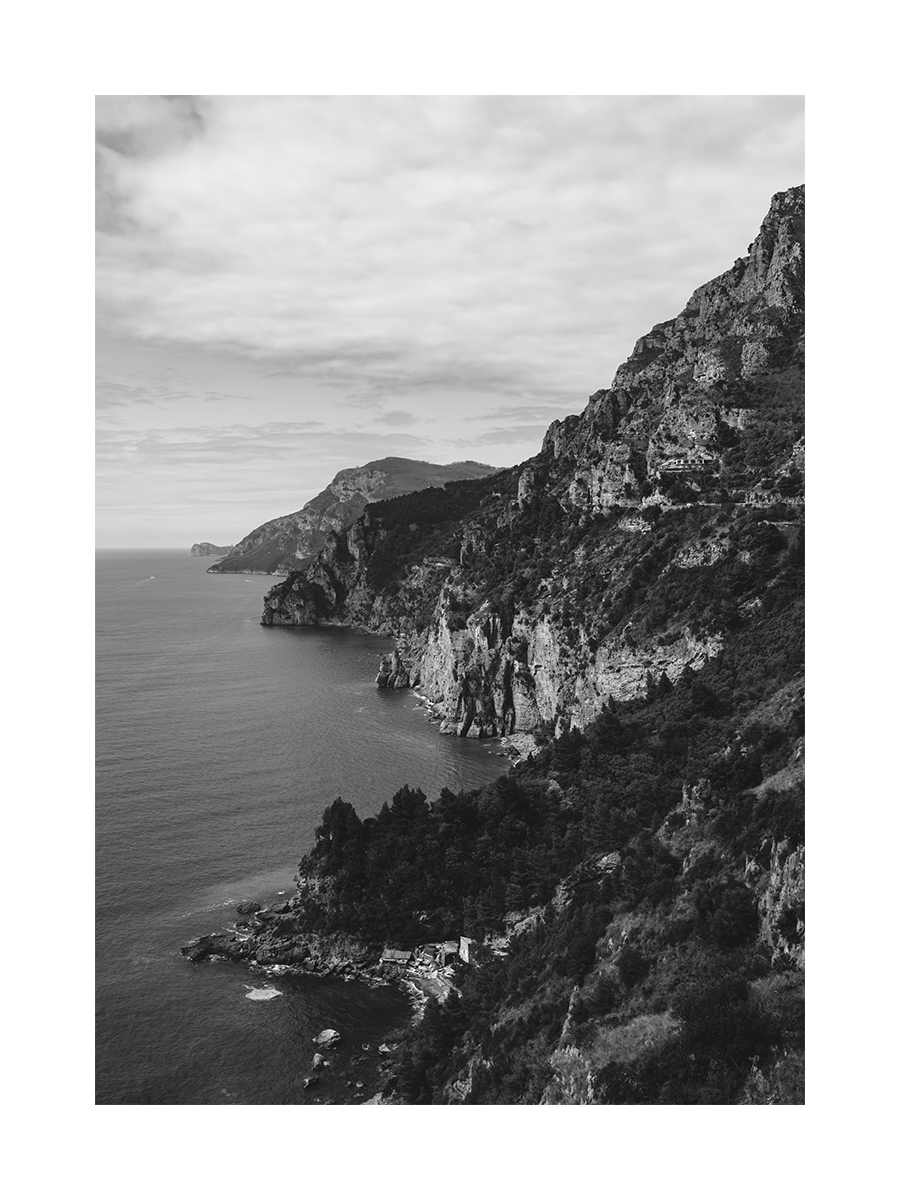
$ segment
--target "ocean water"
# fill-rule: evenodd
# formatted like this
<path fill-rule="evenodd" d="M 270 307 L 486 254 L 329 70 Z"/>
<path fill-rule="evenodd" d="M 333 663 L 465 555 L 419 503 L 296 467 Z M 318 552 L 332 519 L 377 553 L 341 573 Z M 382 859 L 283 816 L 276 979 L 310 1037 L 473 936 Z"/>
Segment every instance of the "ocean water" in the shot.
<path fill-rule="evenodd" d="M 243 898 L 272 902 L 289 891 L 297 863 L 310 844 L 323 807 L 339 796 L 354 803 L 361 816 L 373 815 L 403 783 L 419 786 L 432 798 L 446 785 L 455 790 L 480 786 L 502 773 L 508 764 L 483 744 L 440 736 L 412 692 L 381 692 L 373 685 L 379 659 L 391 642 L 341 629 L 267 629 L 258 625 L 267 578 L 206 575 L 210 559 L 192 558 L 184 549 L 97 552 L 97 803 L 96 808 L 97 1102 L 104 1104 L 258 1104 L 357 1103 L 375 1090 L 378 1044 L 407 1017 L 408 1001 L 399 989 L 277 975 L 231 963 L 191 964 L 178 951 L 191 937 L 226 927 Z M 329 1026 L 344 1037 L 321 1087 L 304 1091 L 301 1080 L 310 1072 L 314 1035 Z"/>

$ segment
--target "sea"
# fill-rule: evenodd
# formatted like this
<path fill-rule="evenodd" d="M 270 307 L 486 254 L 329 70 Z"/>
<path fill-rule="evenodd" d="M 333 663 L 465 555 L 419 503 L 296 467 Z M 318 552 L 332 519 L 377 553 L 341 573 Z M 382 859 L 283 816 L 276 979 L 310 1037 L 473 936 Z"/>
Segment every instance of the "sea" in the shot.
<path fill-rule="evenodd" d="M 338 628 L 264 628 L 259 624 L 263 595 L 274 580 L 258 576 L 206 574 L 212 559 L 191 557 L 185 549 L 98 550 L 96 560 L 96 1101 L 100 1104 L 359 1104 L 373 1096 L 379 1079 L 379 1046 L 407 1021 L 411 1003 L 401 988 L 309 978 L 224 961 L 192 964 L 179 951 L 192 937 L 229 927 L 239 901 L 277 902 L 289 896 L 298 861 L 311 846 L 323 808 L 339 796 L 353 803 L 362 818 L 374 814 L 407 782 L 435 799 L 442 788 L 472 789 L 498 777 L 509 767 L 495 744 L 441 736 L 414 691 L 383 691 L 374 686 L 380 657 L 394 645 L 386 639 Z M 335 1028 L 342 1038 L 320 1083 L 307 1089 L 316 1033 Z"/>

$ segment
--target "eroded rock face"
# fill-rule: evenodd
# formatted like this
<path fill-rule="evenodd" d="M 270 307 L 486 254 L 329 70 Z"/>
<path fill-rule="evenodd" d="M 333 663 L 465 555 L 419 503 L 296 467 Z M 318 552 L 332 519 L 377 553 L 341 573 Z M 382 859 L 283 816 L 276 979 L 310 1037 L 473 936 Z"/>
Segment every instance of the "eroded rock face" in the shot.
<path fill-rule="evenodd" d="M 378 687 L 420 686 L 440 719 L 442 732 L 478 738 L 586 725 L 611 701 L 633 699 L 664 678 L 673 684 L 688 668 L 695 670 L 721 650 L 721 625 L 692 607 L 678 576 L 735 559 L 752 571 L 754 555 L 728 538 L 729 513 L 737 506 L 783 505 L 787 527 L 801 502 L 779 487 L 803 469 L 803 444 L 789 441 L 772 480 L 761 466 L 731 494 L 724 464 L 752 435 L 761 393 L 786 386 L 779 372 L 798 369 L 802 359 L 803 257 L 803 188 L 777 195 L 756 239 L 728 271 L 696 290 L 681 314 L 656 326 L 639 341 L 608 387 L 591 395 L 583 414 L 552 423 L 536 458 L 496 476 L 497 488 L 460 519 L 444 553 L 422 533 L 423 550 L 386 569 L 384 557 L 397 562 L 389 530 L 369 508 L 346 530 L 331 532 L 315 561 L 268 592 L 261 622 L 266 625 L 348 624 L 396 637 L 399 649 L 381 663 Z M 628 603 L 665 574 L 677 599 L 668 603 L 663 585 L 654 615 L 633 628 Z M 652 539 L 660 512 L 708 511 L 708 527 L 683 521 L 671 546 Z M 608 520 L 611 526 L 586 550 L 567 536 Z M 519 552 L 502 566 L 490 560 L 498 530 Z M 589 608 L 603 604 L 603 620 Z M 419 526 L 406 527 L 412 540 Z"/>
<path fill-rule="evenodd" d="M 376 682 L 379 689 L 390 688 L 404 689 L 410 687 L 410 673 L 403 663 L 398 652 L 394 650 L 391 654 L 382 658 Z"/>
<path fill-rule="evenodd" d="M 803 965 L 805 954 L 805 846 L 793 848 L 785 841 L 772 846 L 770 868 L 763 885 L 759 904 L 763 939 L 776 951 L 791 959 L 798 965 Z"/>
<path fill-rule="evenodd" d="M 478 613 L 469 618 L 462 630 L 451 632 L 445 615 L 438 619 L 421 647 L 405 646 L 414 663 L 411 674 L 415 684 L 421 686 L 444 721 L 441 731 L 482 738 L 517 732 L 532 732 L 565 716 L 571 727 L 583 727 L 596 717 L 609 700 L 628 700 L 645 694 L 649 677 L 659 679 L 664 673 L 674 683 L 688 666 L 695 670 L 719 651 L 722 641 L 718 636 L 696 637 L 688 631 L 669 645 L 650 647 L 629 646 L 624 640 L 611 639 L 593 650 L 582 628 L 570 633 L 548 617 L 537 619 L 517 614 L 509 636 L 504 637 L 500 615 Z"/>

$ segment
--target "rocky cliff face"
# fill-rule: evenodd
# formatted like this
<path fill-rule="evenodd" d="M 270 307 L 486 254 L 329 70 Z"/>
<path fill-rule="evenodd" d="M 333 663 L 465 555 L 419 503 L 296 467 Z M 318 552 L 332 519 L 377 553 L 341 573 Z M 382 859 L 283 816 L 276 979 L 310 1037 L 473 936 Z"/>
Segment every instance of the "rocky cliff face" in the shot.
<path fill-rule="evenodd" d="M 232 551 L 233 546 L 217 546 L 208 542 L 195 543 L 191 548 L 190 553 L 193 556 L 204 556 L 202 557 L 225 555 Z"/>
<path fill-rule="evenodd" d="M 370 977 L 381 950 L 465 937 L 468 966 L 405 1034 L 392 1069 L 401 1103 L 634 1104 L 803 1103 L 803 684 L 802 189 L 778 195 L 747 257 L 695 293 L 682 314 L 643 337 L 608 389 L 591 396 L 584 413 L 554 424 L 534 459 L 494 475 L 370 503 L 350 527 L 330 533 L 320 554 L 268 592 L 264 625 L 354 624 L 397 639 L 378 669 L 378 687 L 420 686 L 431 700 L 445 732 L 470 737 L 509 733 L 540 748 L 482 790 L 431 797 L 407 785 L 367 821 L 339 798 L 326 809 L 288 903 L 183 948 L 192 961 L 220 955 L 307 973 Z"/>
<path fill-rule="evenodd" d="M 297 512 L 276 518 L 256 528 L 237 544 L 223 561 L 210 568 L 211 573 L 287 574 L 322 549 L 330 533 L 344 529 L 360 515 L 368 502 L 442 485 L 452 480 L 481 478 L 494 472 L 494 467 L 470 461 L 440 465 L 393 457 L 375 461 L 339 472 L 327 487 Z"/>
<path fill-rule="evenodd" d="M 398 638 L 398 662 L 381 667 L 380 686 L 420 686 L 436 708 L 444 732 L 475 738 L 520 732 L 545 734 L 587 725 L 604 707 L 671 683 L 717 654 L 728 631 L 765 603 L 774 555 L 795 545 L 802 524 L 803 188 L 778 194 L 746 256 L 692 295 L 682 313 L 641 337 L 608 388 L 592 394 L 583 413 L 551 424 L 539 455 L 518 467 L 497 473 L 488 483 L 457 484 L 443 507 L 436 502 L 416 513 L 398 503 L 371 504 L 347 530 L 332 530 L 316 560 L 275 586 L 265 598 L 263 625 L 352 624 Z"/>

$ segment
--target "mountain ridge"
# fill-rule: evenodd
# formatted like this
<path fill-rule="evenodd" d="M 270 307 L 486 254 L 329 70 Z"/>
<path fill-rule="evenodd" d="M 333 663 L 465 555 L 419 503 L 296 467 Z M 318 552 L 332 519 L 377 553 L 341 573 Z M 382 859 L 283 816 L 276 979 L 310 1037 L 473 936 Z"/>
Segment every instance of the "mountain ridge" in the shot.
<path fill-rule="evenodd" d="M 582 413 L 552 424 L 537 456 L 493 476 L 371 503 L 348 529 L 331 533 L 318 557 L 268 591 L 262 619 L 264 625 L 350 624 L 395 637 L 397 649 L 382 662 L 378 686 L 419 687 L 448 735 L 515 739 L 524 753 L 505 776 L 479 790 L 428 797 L 407 784 L 366 821 L 339 797 L 326 808 L 289 900 L 245 930 L 198 939 L 182 950 L 194 962 L 216 954 L 306 972 L 403 978 L 421 988 L 439 947 L 464 956 L 389 1054 L 378 1104 L 803 1104 L 805 915 L 803 601 L 803 188 L 777 194 L 746 256 L 693 293 L 681 315 L 654 327 Z"/>
<path fill-rule="evenodd" d="M 232 547 L 228 556 L 208 569 L 210 573 L 285 574 L 316 554 L 325 544 L 327 534 L 344 528 L 359 516 L 366 503 L 465 478 L 479 478 L 497 469 L 468 459 L 444 465 L 390 456 L 338 472 L 330 484 L 296 512 L 270 520 L 257 527 Z"/>
<path fill-rule="evenodd" d="M 455 510 L 466 509 L 453 524 L 445 498 L 419 492 L 416 512 L 403 513 L 397 505 L 372 503 L 346 531 L 333 533 L 314 562 L 270 590 L 264 601 L 263 624 L 349 624 L 396 637 L 405 669 L 399 677 L 423 689 L 447 731 L 473 737 L 535 731 L 547 722 L 583 725 L 599 713 L 607 699 L 629 699 L 645 690 L 648 676 L 675 678 L 719 652 L 726 615 L 659 622 L 636 637 L 634 604 L 627 594 L 633 558 L 651 555 L 644 568 L 652 592 L 665 592 L 664 573 L 735 558 L 745 550 L 706 520 L 722 510 L 755 512 L 777 506 L 786 538 L 798 527 L 804 454 L 802 423 L 802 188 L 777 195 L 747 256 L 694 292 L 682 313 L 639 338 L 629 359 L 616 372 L 611 387 L 592 394 L 583 413 L 551 424 L 538 455 L 481 483 L 450 485 Z M 576 606 L 594 600 L 606 608 L 602 620 L 581 621 L 575 642 L 569 634 L 572 584 Z M 499 554 L 511 575 L 505 591 L 488 586 Z M 583 545 L 561 554 L 574 529 Z M 589 575 L 606 571 L 602 587 Z"/>

